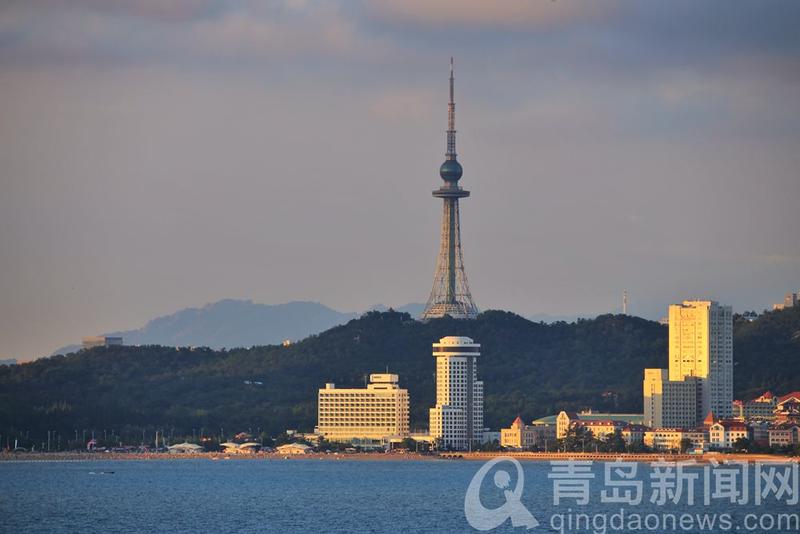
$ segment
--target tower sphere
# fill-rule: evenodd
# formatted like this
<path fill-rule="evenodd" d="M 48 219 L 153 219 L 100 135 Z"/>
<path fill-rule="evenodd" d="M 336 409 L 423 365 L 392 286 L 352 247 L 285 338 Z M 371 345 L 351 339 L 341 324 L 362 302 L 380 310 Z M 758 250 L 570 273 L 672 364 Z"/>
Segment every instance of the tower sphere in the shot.
<path fill-rule="evenodd" d="M 460 163 L 454 159 L 448 159 L 440 166 L 440 175 L 442 179 L 448 182 L 456 182 L 463 176 L 463 169 Z"/>

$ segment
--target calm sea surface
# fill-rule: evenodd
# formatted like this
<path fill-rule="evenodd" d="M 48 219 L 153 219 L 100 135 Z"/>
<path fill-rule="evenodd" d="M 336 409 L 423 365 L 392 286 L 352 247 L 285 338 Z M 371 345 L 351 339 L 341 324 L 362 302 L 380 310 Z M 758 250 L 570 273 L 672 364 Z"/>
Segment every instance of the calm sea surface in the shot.
<path fill-rule="evenodd" d="M 464 501 L 468 485 L 483 463 L 468 461 L 332 461 L 292 459 L 212 461 L 188 460 L 41 462 L 0 462 L 0 531 L 5 532 L 235 532 L 316 533 L 476 532 L 465 520 Z M 532 532 L 560 531 L 550 522 L 553 514 L 563 514 L 564 532 L 603 532 L 602 528 L 585 529 L 575 524 L 570 529 L 566 518 L 573 513 L 610 514 L 620 511 L 621 505 L 600 504 L 599 497 L 602 488 L 603 464 L 593 466 L 597 479 L 592 482 L 592 502 L 583 507 L 568 503 L 553 506 L 553 481 L 546 476 L 552 471 L 549 463 L 523 462 L 526 486 L 520 502 L 543 524 Z M 747 530 L 742 522 L 746 513 L 777 514 L 798 513 L 798 506 L 774 499 L 757 507 L 752 504 L 744 506 L 716 500 L 709 506 L 702 506 L 702 485 L 697 488 L 700 504 L 659 506 L 649 503 L 649 490 L 645 491 L 645 504 L 625 507 L 626 513 L 731 514 L 732 527 L 656 528 L 649 532 L 798 532 L 793 528 L 772 527 Z M 506 501 L 490 475 L 484 480 L 482 494 L 484 504 L 491 509 Z M 492 532 L 525 532 L 524 527 L 513 529 L 508 521 Z M 606 532 L 632 531 L 614 529 L 606 523 Z M 512 487 L 517 477 L 511 467 Z"/>

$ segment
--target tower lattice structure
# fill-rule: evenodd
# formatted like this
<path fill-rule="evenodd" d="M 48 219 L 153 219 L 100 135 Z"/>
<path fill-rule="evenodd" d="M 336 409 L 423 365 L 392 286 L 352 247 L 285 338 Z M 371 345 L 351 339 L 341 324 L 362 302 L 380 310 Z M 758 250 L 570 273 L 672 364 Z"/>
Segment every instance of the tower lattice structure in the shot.
<path fill-rule="evenodd" d="M 438 189 L 432 192 L 432 196 L 443 199 L 443 211 L 441 229 L 440 248 L 432 290 L 421 319 L 441 318 L 446 315 L 461 319 L 475 318 L 479 311 L 472 298 L 464 265 L 460 231 L 460 222 L 459 199 L 467 197 L 471 194 L 458 185 L 464 169 L 457 160 L 456 143 L 453 61 L 451 57 L 450 65 L 447 143 L 446 159 L 440 168 L 440 175 L 445 183 Z"/>

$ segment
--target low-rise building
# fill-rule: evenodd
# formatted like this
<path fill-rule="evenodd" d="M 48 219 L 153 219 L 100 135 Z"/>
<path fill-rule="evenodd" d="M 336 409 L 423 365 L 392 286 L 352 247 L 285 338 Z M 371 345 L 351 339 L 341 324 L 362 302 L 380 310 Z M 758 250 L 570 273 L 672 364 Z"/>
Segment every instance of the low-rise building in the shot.
<path fill-rule="evenodd" d="M 313 446 L 317 446 L 324 437 L 315 430 L 314 432 L 300 432 L 295 429 L 288 429 L 284 431 L 288 437 L 296 442 L 304 442 L 312 444 Z"/>
<path fill-rule="evenodd" d="M 738 439 L 751 439 L 751 433 L 749 428 L 743 422 L 729 419 L 725 419 L 717 422 L 710 426 L 709 431 L 709 443 L 711 447 L 722 449 L 731 449 Z"/>
<path fill-rule="evenodd" d="M 744 421 L 745 420 L 744 411 L 743 407 L 744 403 L 742 400 L 734 399 L 732 402 L 732 418 L 737 420 Z"/>
<path fill-rule="evenodd" d="M 779 423 L 790 422 L 800 423 L 800 392 L 792 392 L 779 398 L 775 408 L 775 421 Z"/>
<path fill-rule="evenodd" d="M 298 443 L 289 443 L 276 447 L 275 451 L 280 454 L 292 455 L 297 454 L 309 454 L 314 450 L 309 446 L 304 444 Z"/>
<path fill-rule="evenodd" d="M 752 420 L 746 423 L 750 431 L 750 438 L 752 442 L 762 446 L 768 446 L 769 442 L 769 431 L 773 424 L 772 422 L 758 419 L 760 420 Z"/>
<path fill-rule="evenodd" d="M 235 454 L 240 455 L 255 454 L 261 447 L 260 443 L 254 442 L 247 442 L 240 444 L 232 442 L 227 442 L 219 445 L 223 448 L 223 452 L 227 454 Z"/>
<path fill-rule="evenodd" d="M 577 425 L 582 427 L 589 431 L 596 440 L 606 441 L 614 436 L 618 431 L 621 435 L 622 429 L 628 424 L 622 421 L 606 420 L 600 420 L 582 421 L 578 420 Z"/>
<path fill-rule="evenodd" d="M 720 420 L 719 418 L 715 416 L 713 412 L 709 412 L 706 416 L 702 423 L 702 427 L 703 427 L 707 433 L 711 426 Z"/>
<path fill-rule="evenodd" d="M 530 425 L 528 425 L 529 430 L 534 433 L 534 445 L 537 447 L 547 447 L 551 444 L 555 443 L 556 439 L 556 426 L 552 424 L 539 423 L 535 421 Z"/>
<path fill-rule="evenodd" d="M 760 420 L 773 420 L 775 417 L 775 409 L 777 406 L 778 399 L 772 392 L 766 391 L 757 398 L 745 401 L 739 400 L 734 400 L 732 405 L 734 418 L 741 421 Z"/>
<path fill-rule="evenodd" d="M 651 429 L 645 425 L 633 424 L 626 424 L 621 431 L 621 436 L 627 445 L 630 445 L 638 443 L 643 443 L 644 439 L 644 433 Z"/>
<path fill-rule="evenodd" d="M 168 452 L 171 454 L 187 454 L 203 452 L 203 447 L 199 445 L 186 442 L 176 444 L 168 447 Z"/>
<path fill-rule="evenodd" d="M 557 439 L 564 439 L 567 435 L 569 431 L 578 420 L 578 416 L 576 412 L 561 411 L 558 415 L 556 421 L 556 429 Z"/>
<path fill-rule="evenodd" d="M 510 427 L 501 429 L 501 438 L 500 443 L 502 447 L 517 449 L 530 449 L 533 445 L 533 434 L 527 431 L 527 427 L 519 416 L 511 423 Z"/>
<path fill-rule="evenodd" d="M 503 447 L 521 450 L 528 450 L 540 447 L 546 447 L 548 443 L 554 443 L 556 434 L 554 425 L 540 424 L 525 425 L 520 417 L 517 417 L 508 428 L 501 429 L 501 436 L 500 443 Z"/>
<path fill-rule="evenodd" d="M 657 451 L 680 451 L 683 440 L 690 440 L 692 449 L 703 449 L 708 441 L 705 430 L 699 429 L 661 428 L 644 431 L 643 441 L 645 445 Z"/>
<path fill-rule="evenodd" d="M 800 443 L 800 426 L 793 423 L 781 423 L 783 424 L 778 424 L 769 429 L 768 433 L 769 447 L 785 447 L 797 445 Z"/>
<path fill-rule="evenodd" d="M 579 425 L 587 427 L 597 437 L 614 433 L 617 428 L 621 430 L 627 424 L 642 424 L 644 418 L 642 414 L 610 413 L 596 413 L 591 411 L 577 412 L 579 413 L 563 411 L 556 416 L 545 417 L 534 421 L 534 425 L 541 424 L 551 424 L 551 420 L 555 420 L 556 434 L 556 439 L 562 439 L 566 437 L 569 430 Z"/>

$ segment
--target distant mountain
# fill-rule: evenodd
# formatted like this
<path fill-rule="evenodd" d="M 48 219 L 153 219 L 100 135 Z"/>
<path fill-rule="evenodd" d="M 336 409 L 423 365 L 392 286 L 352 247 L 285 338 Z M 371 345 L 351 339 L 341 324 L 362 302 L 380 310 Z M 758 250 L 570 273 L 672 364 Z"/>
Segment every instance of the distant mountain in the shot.
<path fill-rule="evenodd" d="M 13 358 L 9 358 L 7 359 L 0 359 L 0 365 L 13 365 L 17 363 L 17 359 Z"/>
<path fill-rule="evenodd" d="M 279 344 L 284 340 L 299 340 L 355 318 L 359 314 L 341 312 L 315 302 L 295 302 L 273 305 L 255 303 L 249 300 L 224 299 L 198 308 L 186 308 L 175 313 L 150 320 L 144 327 L 138 329 L 105 333 L 106 335 L 121 336 L 126 345 L 205 346 L 215 349 Z M 80 349 L 80 345 L 70 345 L 59 349 L 53 354 L 64 354 Z"/>
<path fill-rule="evenodd" d="M 254 303 L 250 300 L 225 299 L 197 308 L 187 308 L 166 316 L 155 318 L 139 329 L 105 333 L 112 336 L 121 336 L 125 345 L 206 346 L 215 349 L 279 344 L 286 339 L 297 341 L 358 317 L 358 313 L 340 312 L 319 303 L 298 301 L 274 305 Z M 396 309 L 417 316 L 423 309 L 423 304 L 409 304 Z M 80 349 L 81 345 L 69 345 L 55 350 L 54 355 L 71 353 Z M 385 311 L 387 307 L 379 304 L 369 309 Z"/>

